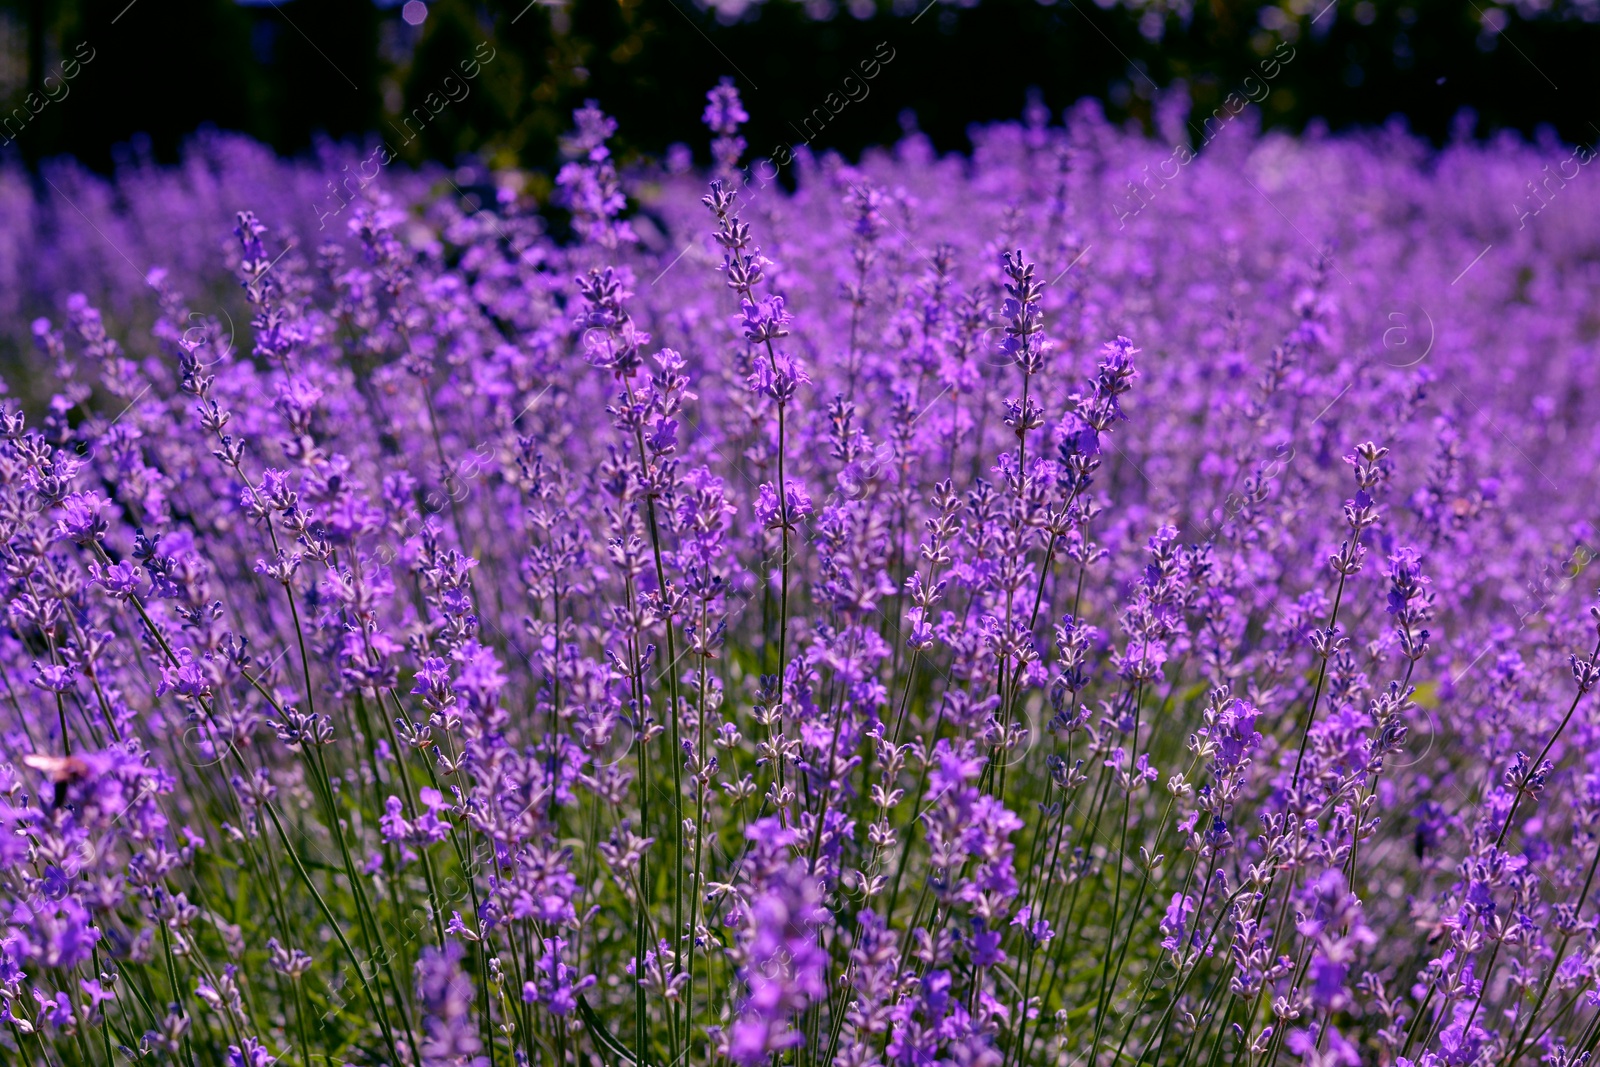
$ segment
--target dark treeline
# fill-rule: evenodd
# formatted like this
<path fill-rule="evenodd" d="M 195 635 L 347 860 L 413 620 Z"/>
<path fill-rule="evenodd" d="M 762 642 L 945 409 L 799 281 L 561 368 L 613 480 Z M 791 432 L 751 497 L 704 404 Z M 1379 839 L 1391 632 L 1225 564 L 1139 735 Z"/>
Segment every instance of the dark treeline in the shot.
<path fill-rule="evenodd" d="M 105 170 L 125 151 L 172 160 L 187 135 L 205 124 L 249 133 L 285 152 L 304 151 L 320 137 L 384 140 L 400 158 L 454 161 L 467 154 L 549 170 L 573 107 L 592 96 L 620 120 L 623 151 L 657 152 L 680 140 L 704 157 L 707 136 L 698 123 L 706 89 L 724 74 L 736 77 L 752 116 L 748 139 L 761 156 L 804 141 L 849 152 L 894 138 L 912 121 L 942 149 L 962 149 L 971 123 L 1018 116 L 1032 91 L 1055 112 L 1084 95 L 1102 98 L 1109 114 L 1154 126 L 1152 100 L 1179 78 L 1190 88 L 1192 131 L 1232 94 L 1259 96 L 1266 123 L 1296 129 L 1318 119 L 1335 128 L 1379 124 L 1401 114 L 1415 132 L 1442 141 L 1464 107 L 1476 113 L 1476 135 L 1549 123 L 1567 140 L 1594 142 L 1600 68 L 1586 60 L 1600 44 L 1600 26 L 1552 17 L 1530 22 L 1511 16 L 1497 34 L 1498 11 L 1453 0 L 1341 0 L 1331 9 L 1294 0 L 1270 12 L 1258 0 L 1202 2 L 1186 24 L 1170 16 L 1158 41 L 1141 34 L 1139 13 L 1082 0 L 987 0 L 966 9 L 938 3 L 927 11 L 811 19 L 792 0 L 772 0 L 729 25 L 687 0 L 510 0 L 506 3 L 436 0 L 418 27 L 368 0 L 31 0 L 9 0 L 0 72 L 5 150 L 31 161 L 67 153 Z M 1266 56 L 1292 54 L 1264 96 L 1244 85 Z"/>

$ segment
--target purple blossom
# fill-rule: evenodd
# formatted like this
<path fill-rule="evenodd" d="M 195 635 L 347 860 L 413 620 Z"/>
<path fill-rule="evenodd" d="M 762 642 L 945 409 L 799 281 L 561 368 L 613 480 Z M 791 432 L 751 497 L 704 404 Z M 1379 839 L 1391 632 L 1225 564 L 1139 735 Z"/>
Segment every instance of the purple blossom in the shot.
<path fill-rule="evenodd" d="M 418 1005 L 423 1014 L 424 1038 L 420 1049 L 423 1067 L 479 1067 L 488 1063 L 488 1058 L 478 1055 L 482 1046 L 471 1015 L 474 992 L 472 982 L 459 966 L 464 952 L 458 943 L 450 941 L 442 948 L 425 948 L 416 966 L 415 991 Z"/>
<path fill-rule="evenodd" d="M 749 116 L 743 108 L 738 91 L 731 78 L 723 77 L 719 84 L 707 93 L 707 104 L 702 121 L 713 132 L 722 136 L 731 136 L 737 133 L 740 126 L 749 120 Z"/>
<path fill-rule="evenodd" d="M 592 975 L 577 977 L 561 956 L 567 945 L 566 939 L 556 938 L 543 940 L 544 954 L 536 965 L 536 977 L 524 984 L 523 999 L 531 1003 L 541 1003 L 557 1016 L 567 1016 L 576 1009 L 578 994 L 595 984 L 596 978 Z"/>
<path fill-rule="evenodd" d="M 96 544 L 103 540 L 108 527 L 107 521 L 103 513 L 108 502 L 97 493 L 87 491 L 70 494 L 61 501 L 61 516 L 57 522 L 58 535 L 81 545 Z"/>
<path fill-rule="evenodd" d="M 276 1057 L 270 1054 L 265 1046 L 254 1038 L 246 1038 L 243 1047 L 232 1045 L 228 1046 L 227 1067 L 269 1067 L 278 1061 Z"/>

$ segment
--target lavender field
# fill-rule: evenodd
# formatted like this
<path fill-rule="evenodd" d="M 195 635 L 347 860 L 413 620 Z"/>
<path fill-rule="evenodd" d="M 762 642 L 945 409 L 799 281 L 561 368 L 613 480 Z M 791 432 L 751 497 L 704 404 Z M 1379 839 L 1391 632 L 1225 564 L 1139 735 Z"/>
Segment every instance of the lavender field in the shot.
<path fill-rule="evenodd" d="M 204 136 L 176 169 L 131 163 L 110 180 L 61 164 L 0 176 L 0 333 L 11 345 L 0 434 L 0 1063 L 505 1067 L 911 1067 L 1585 1064 L 1600 1041 L 1600 575 L 1589 567 L 1600 547 L 1600 201 L 1586 148 L 1511 139 L 1431 148 L 1402 133 L 1262 135 L 1246 113 L 1198 148 L 1111 126 L 1093 104 L 975 131 L 972 155 L 940 157 L 917 134 L 858 161 L 800 151 L 791 188 L 738 137 L 744 108 L 726 86 L 707 98 L 715 163 L 615 163 L 600 110 L 577 112 L 549 211 L 519 174 L 377 167 L 353 147 L 287 162 L 240 138 Z"/>

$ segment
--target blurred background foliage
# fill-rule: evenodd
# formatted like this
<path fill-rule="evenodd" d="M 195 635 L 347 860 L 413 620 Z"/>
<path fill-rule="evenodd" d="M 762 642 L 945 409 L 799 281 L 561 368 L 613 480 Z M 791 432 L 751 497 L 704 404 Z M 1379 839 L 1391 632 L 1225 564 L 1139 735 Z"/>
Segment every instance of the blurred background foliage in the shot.
<path fill-rule="evenodd" d="M 1100 98 L 1110 116 L 1156 128 L 1157 99 L 1192 100 L 1191 130 L 1272 55 L 1289 56 L 1260 106 L 1264 122 L 1281 127 L 1376 125 L 1402 115 L 1413 131 L 1438 141 L 1467 131 L 1479 136 L 1548 124 L 1563 140 L 1595 143 L 1600 119 L 1600 0 L 1528 0 L 1514 7 L 1473 0 L 991 0 L 972 3 L 919 0 L 719 0 L 710 8 L 691 0 L 434 0 L 425 6 L 342 0 L 0 0 L 0 119 L 7 151 L 30 162 L 66 153 L 104 170 L 126 155 L 175 160 L 185 137 L 204 125 L 247 132 L 286 153 L 306 152 L 323 139 L 384 142 L 402 159 L 456 162 L 466 156 L 551 172 L 572 109 L 590 96 L 619 119 L 622 151 L 657 153 L 680 141 L 705 160 L 708 137 L 699 123 L 705 92 L 721 75 L 734 75 L 753 119 L 747 132 L 755 156 L 804 140 L 852 153 L 916 126 L 943 150 L 964 148 L 969 124 L 1020 116 L 1032 94 L 1056 113 L 1084 95 Z M 844 82 L 865 60 L 892 54 L 871 82 Z"/>

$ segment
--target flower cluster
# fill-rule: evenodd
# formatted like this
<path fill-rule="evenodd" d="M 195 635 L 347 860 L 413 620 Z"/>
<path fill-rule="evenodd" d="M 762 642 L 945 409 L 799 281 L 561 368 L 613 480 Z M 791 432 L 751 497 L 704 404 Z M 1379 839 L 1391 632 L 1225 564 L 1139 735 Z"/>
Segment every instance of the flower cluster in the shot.
<path fill-rule="evenodd" d="M 1056 1064 L 1449 1067 L 1586 1063 L 1600 1042 L 1600 614 L 1593 575 L 1600 408 L 1593 300 L 1600 194 L 1576 185 L 1534 226 L 1503 211 L 1537 154 L 1511 143 L 1422 151 L 1402 138 L 1258 137 L 1234 122 L 1135 218 L 1117 218 L 1118 189 L 1156 149 L 1085 107 L 977 131 L 970 160 L 938 159 L 919 134 L 855 163 L 801 149 L 792 191 L 741 184 L 745 106 L 727 81 L 706 99 L 714 171 L 620 162 L 597 104 L 579 110 L 551 200 L 513 172 L 385 174 L 362 189 L 344 231 L 304 245 L 319 185 L 342 157 L 288 164 L 229 138 L 204 138 L 179 170 L 131 169 L 109 183 L 63 168 L 81 221 L 23 193 L 0 198 L 36 274 L 1 286 L 18 337 L 0 418 L 0 1062 L 26 1064 L 756 1067 L 1029 1067 Z"/>

